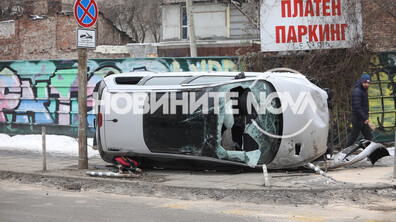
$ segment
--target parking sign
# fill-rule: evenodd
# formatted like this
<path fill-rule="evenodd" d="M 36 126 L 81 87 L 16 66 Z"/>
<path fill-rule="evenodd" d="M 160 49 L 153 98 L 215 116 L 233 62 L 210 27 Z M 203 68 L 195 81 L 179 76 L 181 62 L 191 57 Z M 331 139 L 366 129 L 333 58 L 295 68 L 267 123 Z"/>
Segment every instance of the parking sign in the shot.
<path fill-rule="evenodd" d="M 91 29 L 78 29 L 77 32 L 77 47 L 80 48 L 96 48 L 96 31 Z"/>

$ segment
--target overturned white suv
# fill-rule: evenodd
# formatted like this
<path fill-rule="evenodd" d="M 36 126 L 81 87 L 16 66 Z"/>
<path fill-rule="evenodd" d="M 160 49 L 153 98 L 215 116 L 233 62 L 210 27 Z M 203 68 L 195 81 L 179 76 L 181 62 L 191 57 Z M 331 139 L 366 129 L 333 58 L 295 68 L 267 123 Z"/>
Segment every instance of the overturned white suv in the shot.
<path fill-rule="evenodd" d="M 329 122 L 328 93 L 312 83 L 304 75 L 288 69 L 277 69 L 262 73 L 216 72 L 186 72 L 174 73 L 134 72 L 110 75 L 102 80 L 98 89 L 96 136 L 101 157 L 108 162 L 114 162 L 114 158 L 121 155 L 131 157 L 139 161 L 152 160 L 184 160 L 248 166 L 254 167 L 264 164 L 273 169 L 299 167 L 326 153 Z"/>

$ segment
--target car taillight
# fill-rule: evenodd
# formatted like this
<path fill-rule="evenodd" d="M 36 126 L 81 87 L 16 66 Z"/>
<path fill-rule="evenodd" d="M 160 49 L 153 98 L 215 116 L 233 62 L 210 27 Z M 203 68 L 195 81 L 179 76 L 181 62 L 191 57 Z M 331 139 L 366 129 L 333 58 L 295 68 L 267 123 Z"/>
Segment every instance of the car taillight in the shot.
<path fill-rule="evenodd" d="M 103 124 L 103 117 L 101 113 L 99 113 L 99 118 L 98 125 L 99 123 L 99 128 L 101 128 Z"/>

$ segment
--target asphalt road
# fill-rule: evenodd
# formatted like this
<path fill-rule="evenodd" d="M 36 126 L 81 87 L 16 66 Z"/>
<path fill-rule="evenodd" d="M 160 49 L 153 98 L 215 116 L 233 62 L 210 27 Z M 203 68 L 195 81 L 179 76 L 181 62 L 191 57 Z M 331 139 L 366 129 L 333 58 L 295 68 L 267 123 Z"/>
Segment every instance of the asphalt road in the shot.
<path fill-rule="evenodd" d="M 152 221 L 214 221 L 218 222 L 241 221 L 339 221 L 393 221 L 396 217 L 394 201 L 372 202 L 364 205 L 341 201 L 335 201 L 325 206 L 321 205 L 298 204 L 266 204 L 264 199 L 262 204 L 217 201 L 206 199 L 175 199 L 152 197 L 138 197 L 126 195 L 119 195 L 99 192 L 87 191 L 78 192 L 61 190 L 32 184 L 24 184 L 4 182 L 0 182 L 0 209 L 1 221 L 28 221 L 32 222 L 51 221 L 137 221 L 141 222 Z"/>
<path fill-rule="evenodd" d="M 218 222 L 241 221 L 262 221 L 257 218 L 247 217 L 235 214 L 229 214 L 218 211 L 213 211 L 209 205 L 204 205 L 203 210 L 189 209 L 190 205 L 186 202 L 182 203 L 169 199 L 135 197 L 92 192 L 67 192 L 54 189 L 50 189 L 40 186 L 5 183 L 0 183 L 0 209 L 1 221 L 7 222 L 12 221 L 28 221 L 32 222 L 53 221 L 137 221 L 141 222 L 156 221 L 214 221 Z"/>
<path fill-rule="evenodd" d="M 42 162 L 40 156 L 25 152 L 0 152 L 0 221 L 119 221 L 252 221 L 396 221 L 396 191 L 392 174 L 393 157 L 382 158 L 373 168 L 366 160 L 353 167 L 327 172 L 338 181 L 335 182 L 313 173 L 294 172 L 271 172 L 271 187 L 263 187 L 262 173 L 252 172 L 233 174 L 218 172 L 145 170 L 141 178 L 128 179 L 88 177 L 84 171 L 78 170 L 75 157 L 49 156 L 48 161 L 49 169 L 45 172 L 41 172 Z M 106 170 L 102 159 L 90 159 L 90 167 L 101 171 Z M 16 163 L 25 163 L 16 167 Z"/>

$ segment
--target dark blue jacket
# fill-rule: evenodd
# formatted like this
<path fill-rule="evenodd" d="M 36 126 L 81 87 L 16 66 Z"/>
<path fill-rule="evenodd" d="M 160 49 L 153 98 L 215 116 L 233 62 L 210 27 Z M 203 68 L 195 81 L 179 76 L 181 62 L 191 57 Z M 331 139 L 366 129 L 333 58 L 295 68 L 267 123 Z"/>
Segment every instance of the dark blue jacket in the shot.
<path fill-rule="evenodd" d="M 352 107 L 352 115 L 359 117 L 364 121 L 368 119 L 369 105 L 368 98 L 368 94 L 367 90 L 363 87 L 360 81 L 356 81 L 355 87 L 352 93 L 352 99 L 351 103 Z"/>

